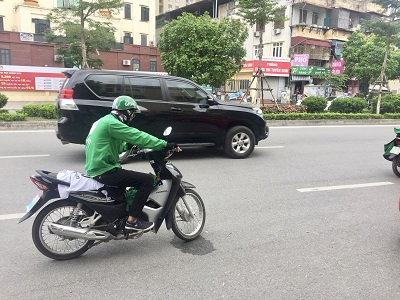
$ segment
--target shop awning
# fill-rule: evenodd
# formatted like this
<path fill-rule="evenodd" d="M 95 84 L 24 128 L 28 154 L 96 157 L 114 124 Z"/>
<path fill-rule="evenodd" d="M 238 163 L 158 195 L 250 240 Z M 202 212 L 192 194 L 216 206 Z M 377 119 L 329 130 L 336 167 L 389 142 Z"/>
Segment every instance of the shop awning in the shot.
<path fill-rule="evenodd" d="M 311 80 L 311 76 L 300 76 L 292 75 L 291 78 L 292 83 L 294 81 L 309 81 Z"/>

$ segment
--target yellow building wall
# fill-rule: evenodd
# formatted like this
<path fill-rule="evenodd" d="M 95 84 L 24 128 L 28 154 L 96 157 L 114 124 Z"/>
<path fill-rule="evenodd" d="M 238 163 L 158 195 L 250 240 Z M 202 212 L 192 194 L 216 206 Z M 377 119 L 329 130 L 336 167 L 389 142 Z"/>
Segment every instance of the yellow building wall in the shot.
<path fill-rule="evenodd" d="M 28 91 L 30 92 L 24 91 L 1 91 L 0 93 L 6 95 L 8 98 L 8 103 L 13 102 L 31 102 L 37 104 L 41 102 L 46 103 L 51 102 L 55 102 L 56 98 L 58 94 L 58 91 Z"/>

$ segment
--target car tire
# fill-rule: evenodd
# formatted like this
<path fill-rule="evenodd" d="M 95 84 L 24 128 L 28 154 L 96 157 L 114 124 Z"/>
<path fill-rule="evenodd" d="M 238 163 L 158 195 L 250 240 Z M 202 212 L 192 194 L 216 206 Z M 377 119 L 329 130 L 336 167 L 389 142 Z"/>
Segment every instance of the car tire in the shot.
<path fill-rule="evenodd" d="M 248 127 L 242 126 L 234 126 L 228 130 L 225 138 L 224 149 L 225 153 L 231 158 L 240 159 L 248 157 L 253 151 L 255 146 L 255 138 L 253 133 Z"/>

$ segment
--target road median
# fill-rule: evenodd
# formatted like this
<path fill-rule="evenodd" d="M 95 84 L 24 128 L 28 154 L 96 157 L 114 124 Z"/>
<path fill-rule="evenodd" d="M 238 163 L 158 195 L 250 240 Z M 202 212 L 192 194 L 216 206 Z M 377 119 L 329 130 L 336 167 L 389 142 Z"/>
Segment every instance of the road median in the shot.
<path fill-rule="evenodd" d="M 387 125 L 400 126 L 400 119 L 342 119 L 340 120 L 267 120 L 268 127 L 291 126 L 318 126 L 361 125 Z M 57 121 L 53 120 L 47 121 L 24 121 L 4 122 L 0 122 L 0 130 L 47 130 L 56 129 L 57 125 Z"/>

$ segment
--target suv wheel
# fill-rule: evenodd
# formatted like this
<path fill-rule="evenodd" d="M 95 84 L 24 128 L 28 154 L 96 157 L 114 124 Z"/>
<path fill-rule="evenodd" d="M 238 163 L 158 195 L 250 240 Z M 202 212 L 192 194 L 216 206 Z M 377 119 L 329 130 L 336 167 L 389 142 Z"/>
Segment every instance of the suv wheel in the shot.
<path fill-rule="evenodd" d="M 236 126 L 229 129 L 226 135 L 224 147 L 224 150 L 227 155 L 233 158 L 245 158 L 249 156 L 253 152 L 255 145 L 255 138 L 253 132 L 248 128 L 244 126 Z"/>

